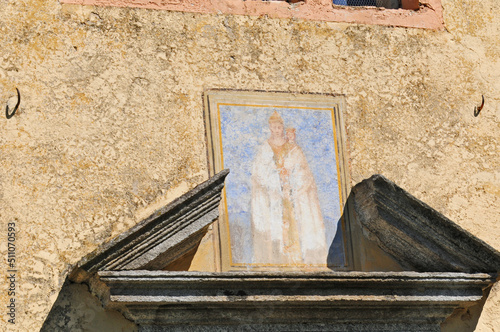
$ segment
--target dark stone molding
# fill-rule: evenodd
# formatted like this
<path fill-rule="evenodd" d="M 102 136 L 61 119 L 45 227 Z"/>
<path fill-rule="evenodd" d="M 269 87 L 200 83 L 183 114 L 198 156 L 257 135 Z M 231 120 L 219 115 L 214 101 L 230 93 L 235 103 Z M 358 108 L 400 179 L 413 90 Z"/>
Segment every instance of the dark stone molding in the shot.
<path fill-rule="evenodd" d="M 224 170 L 170 203 L 166 206 L 156 211 L 150 216 L 119 236 L 106 243 L 101 247 L 81 260 L 71 274 L 70 279 L 76 282 L 81 282 L 87 280 L 98 271 L 117 270 L 159 270 L 195 248 L 201 240 L 210 224 L 219 217 L 219 205 L 225 178 L 230 170 Z"/>
<path fill-rule="evenodd" d="M 362 228 L 362 234 L 371 240 L 376 242 L 383 251 L 393 257 L 401 266 L 405 270 L 427 272 L 464 272 L 468 273 L 483 272 L 500 272 L 500 253 L 483 241 L 477 238 L 426 204 L 417 199 L 401 188 L 381 175 L 375 175 L 370 178 L 356 185 L 352 190 L 351 198 L 356 216 L 356 223 Z"/>
<path fill-rule="evenodd" d="M 277 331 L 281 330 L 308 331 L 314 323 L 314 331 L 439 331 L 439 324 L 457 308 L 471 306 L 483 297 L 483 289 L 495 282 L 495 275 L 484 274 L 392 272 L 388 273 L 374 272 L 273 273 L 253 272 L 211 273 L 153 271 L 105 271 L 97 273 L 101 283 L 107 286 L 106 307 L 119 310 L 128 318 L 139 324 L 141 331 L 160 331 L 159 327 L 174 331 L 227 331 L 242 330 Z"/>

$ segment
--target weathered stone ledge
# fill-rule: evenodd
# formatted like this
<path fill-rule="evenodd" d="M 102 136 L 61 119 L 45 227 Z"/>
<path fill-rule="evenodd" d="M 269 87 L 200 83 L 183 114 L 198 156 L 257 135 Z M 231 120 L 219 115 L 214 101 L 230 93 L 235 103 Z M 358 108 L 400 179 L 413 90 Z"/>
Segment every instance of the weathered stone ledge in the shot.
<path fill-rule="evenodd" d="M 406 331 L 439 331 L 439 324 L 457 308 L 471 306 L 483 297 L 483 290 L 494 282 L 496 274 L 439 273 L 394 272 L 344 272 L 288 273 L 244 272 L 222 273 L 151 271 L 103 271 L 98 273 L 99 281 L 107 289 L 104 301 L 106 307 L 120 310 L 128 318 L 138 323 L 143 331 L 155 331 L 153 325 L 181 331 L 185 329 L 213 331 L 232 328 L 271 331 L 283 328 L 298 331 L 307 324 L 323 323 L 318 330 L 345 331 L 368 330 L 372 331 L 393 330 L 405 326 Z M 278 325 L 287 322 L 286 327 Z"/>

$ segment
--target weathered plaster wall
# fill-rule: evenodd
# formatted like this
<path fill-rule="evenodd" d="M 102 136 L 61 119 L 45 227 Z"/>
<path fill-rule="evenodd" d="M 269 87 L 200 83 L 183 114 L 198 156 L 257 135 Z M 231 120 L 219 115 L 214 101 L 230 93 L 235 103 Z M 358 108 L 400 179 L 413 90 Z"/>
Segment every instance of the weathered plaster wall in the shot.
<path fill-rule="evenodd" d="M 164 204 L 208 177 L 201 93 L 206 89 L 245 89 L 346 94 L 347 109 L 345 116 L 349 143 L 349 158 L 353 185 L 375 173 L 381 173 L 496 248 L 500 249 L 500 31 L 500 3 L 495 0 L 442 0 L 446 31 L 440 31 L 240 16 L 182 13 L 151 10 L 63 5 L 56 1 L 0 1 L 0 24 L 0 102 L 15 106 L 15 86 L 22 92 L 21 110 L 10 120 L 0 116 L 0 217 L 4 240 L 8 222 L 15 221 L 17 229 L 17 313 L 15 326 L 7 323 L 8 316 L 0 314 L 0 324 L 12 330 L 38 331 L 51 308 L 72 264 L 103 242 L 138 222 L 152 207 Z M 499 330 L 500 292 L 497 286 L 490 296 L 478 326 L 480 331 Z M 0 304 L 7 304 L 7 279 L 1 278 Z M 487 103 L 478 118 L 473 116 L 473 110 L 484 94 Z M 7 242 L 1 241 L 2 274 L 6 273 Z"/>

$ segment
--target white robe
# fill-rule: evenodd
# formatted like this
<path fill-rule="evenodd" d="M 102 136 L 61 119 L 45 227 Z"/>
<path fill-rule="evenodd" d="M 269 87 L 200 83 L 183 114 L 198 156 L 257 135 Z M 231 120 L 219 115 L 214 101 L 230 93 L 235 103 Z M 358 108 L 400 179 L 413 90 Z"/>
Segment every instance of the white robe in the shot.
<path fill-rule="evenodd" d="M 295 263 L 312 264 L 326 264 L 328 249 L 326 243 L 324 226 L 314 179 L 302 150 L 297 146 L 293 147 L 284 158 L 284 167 L 289 172 L 290 196 L 293 208 L 293 212 L 299 233 L 301 256 L 301 262 L 291 261 L 284 249 L 283 226 L 283 201 L 284 195 L 278 169 L 275 162 L 273 150 L 267 141 L 259 147 L 252 166 L 252 207 L 251 205 L 253 240 L 253 263 L 264 264 L 291 264 Z"/>
<path fill-rule="evenodd" d="M 258 150 L 252 166 L 252 196 L 251 207 L 253 234 L 253 263 L 264 264 L 278 264 L 282 262 L 283 258 L 283 233 L 282 229 L 283 197 L 278 169 L 273 158 L 274 154 L 267 140 Z"/>
<path fill-rule="evenodd" d="M 320 207 L 316 184 L 304 154 L 300 147 L 296 146 L 285 156 L 284 166 L 289 172 L 289 179 L 291 190 L 291 199 L 300 237 L 300 242 L 303 262 L 307 264 L 326 264 L 328 251 L 326 240 L 324 223 Z"/>

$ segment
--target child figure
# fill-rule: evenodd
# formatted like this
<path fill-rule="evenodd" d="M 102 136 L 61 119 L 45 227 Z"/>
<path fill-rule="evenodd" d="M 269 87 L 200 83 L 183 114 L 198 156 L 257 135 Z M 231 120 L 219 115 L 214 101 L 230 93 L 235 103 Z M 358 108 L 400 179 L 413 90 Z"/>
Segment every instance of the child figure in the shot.
<path fill-rule="evenodd" d="M 286 129 L 286 136 L 287 142 L 291 145 L 291 149 L 295 148 L 297 146 L 295 142 L 296 136 L 296 129 L 291 127 L 290 127 Z"/>

